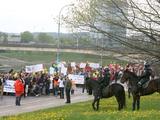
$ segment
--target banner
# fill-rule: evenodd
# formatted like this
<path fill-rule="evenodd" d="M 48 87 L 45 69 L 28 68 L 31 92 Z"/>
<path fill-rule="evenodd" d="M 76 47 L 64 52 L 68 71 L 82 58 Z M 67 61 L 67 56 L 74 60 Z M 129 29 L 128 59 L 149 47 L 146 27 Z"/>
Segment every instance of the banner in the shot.
<path fill-rule="evenodd" d="M 84 75 L 76 75 L 70 74 L 69 73 L 68 78 L 74 81 L 76 85 L 77 84 L 84 84 Z"/>
<path fill-rule="evenodd" d="M 25 69 L 27 73 L 38 72 L 43 71 L 43 64 L 38 64 L 36 65 L 26 66 Z"/>
<path fill-rule="evenodd" d="M 86 63 L 80 63 L 80 68 L 85 68 L 86 67 Z"/>
<path fill-rule="evenodd" d="M 76 63 L 75 62 L 71 62 L 71 67 L 76 67 Z"/>
<path fill-rule="evenodd" d="M 89 63 L 89 66 L 96 69 L 99 68 L 100 68 L 100 67 L 99 63 Z"/>
<path fill-rule="evenodd" d="M 49 70 L 49 74 L 51 75 L 55 73 L 55 69 L 52 67 L 50 67 Z"/>
<path fill-rule="evenodd" d="M 66 67 L 62 67 L 61 69 L 61 73 L 64 75 L 67 75 L 67 68 Z"/>
<path fill-rule="evenodd" d="M 4 84 L 4 88 L 3 91 L 6 92 L 11 93 L 15 93 L 14 85 L 15 81 L 11 80 L 6 80 Z"/>

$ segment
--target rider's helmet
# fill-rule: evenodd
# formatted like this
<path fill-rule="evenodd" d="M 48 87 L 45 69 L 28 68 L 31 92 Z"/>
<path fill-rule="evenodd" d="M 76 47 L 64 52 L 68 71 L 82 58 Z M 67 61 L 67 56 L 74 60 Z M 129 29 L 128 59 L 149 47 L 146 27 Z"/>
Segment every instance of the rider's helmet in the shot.
<path fill-rule="evenodd" d="M 146 69 L 150 68 L 150 64 L 146 62 L 144 65 L 144 69 Z"/>
<path fill-rule="evenodd" d="M 108 67 L 104 69 L 105 72 L 109 72 L 110 71 Z"/>

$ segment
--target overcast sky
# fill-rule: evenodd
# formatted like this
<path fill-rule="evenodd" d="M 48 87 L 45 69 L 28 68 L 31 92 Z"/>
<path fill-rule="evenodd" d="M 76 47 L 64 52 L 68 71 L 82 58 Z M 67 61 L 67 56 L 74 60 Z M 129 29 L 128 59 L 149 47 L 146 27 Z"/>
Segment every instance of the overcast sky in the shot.
<path fill-rule="evenodd" d="M 13 32 L 18 33 L 26 31 L 26 30 L 32 32 L 56 32 L 58 31 L 57 24 L 53 18 L 56 18 L 54 17 L 58 16 L 60 10 L 64 5 L 71 4 L 73 0 L 0 0 L 0 31 L 3 32 Z M 64 28 L 64 26 L 61 26 L 61 32 L 67 32 L 67 29 Z M 65 10 L 61 12 L 64 14 L 65 12 Z"/>

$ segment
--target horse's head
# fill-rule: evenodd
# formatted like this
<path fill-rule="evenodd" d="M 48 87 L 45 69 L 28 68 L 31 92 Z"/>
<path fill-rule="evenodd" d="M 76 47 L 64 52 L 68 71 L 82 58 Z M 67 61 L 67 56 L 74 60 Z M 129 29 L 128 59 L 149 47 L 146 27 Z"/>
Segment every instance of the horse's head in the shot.
<path fill-rule="evenodd" d="M 133 72 L 130 71 L 126 69 L 127 70 L 124 70 L 123 74 L 120 81 L 123 83 L 129 80 L 131 83 L 131 81 L 135 83 L 139 81 L 137 80 L 139 80 L 137 75 Z"/>
<path fill-rule="evenodd" d="M 126 68 L 126 70 L 124 70 L 122 76 L 120 80 L 121 83 L 123 83 L 127 81 L 128 81 L 129 77 L 128 71 L 129 72 Z"/>

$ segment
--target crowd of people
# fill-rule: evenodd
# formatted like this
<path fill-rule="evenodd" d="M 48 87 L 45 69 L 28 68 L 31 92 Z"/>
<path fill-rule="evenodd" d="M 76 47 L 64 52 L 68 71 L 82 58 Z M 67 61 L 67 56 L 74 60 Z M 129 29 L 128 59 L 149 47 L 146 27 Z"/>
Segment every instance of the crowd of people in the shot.
<path fill-rule="evenodd" d="M 20 105 L 20 97 L 23 93 L 25 97 L 29 96 L 33 96 L 48 95 L 52 94 L 55 96 L 60 96 L 60 99 L 64 99 L 64 95 L 66 94 L 66 99 L 67 97 L 66 103 L 70 103 L 70 93 L 74 94 L 74 90 L 76 89 L 76 84 L 74 80 L 70 79 L 68 75 L 70 74 L 83 75 L 84 77 L 83 89 L 82 92 L 84 92 L 85 86 L 85 81 L 88 77 L 94 80 L 98 80 L 99 77 L 104 78 L 108 81 L 103 81 L 101 82 L 102 86 L 105 86 L 113 82 L 117 82 L 120 78 L 122 74 L 124 69 L 127 69 L 135 73 L 139 76 L 144 72 L 144 65 L 140 64 L 126 64 L 128 65 L 122 67 L 121 65 L 117 64 L 110 64 L 106 66 L 102 67 L 99 67 L 95 68 L 91 67 L 89 63 L 85 63 L 85 67 L 80 67 L 80 63 L 73 66 L 69 63 L 65 65 L 67 69 L 67 73 L 65 74 L 61 73 L 58 67 L 58 65 L 54 64 L 51 66 L 53 67 L 55 72 L 51 74 L 50 73 L 50 72 L 45 70 L 43 71 L 32 73 L 27 73 L 24 69 L 19 72 L 17 72 L 12 69 L 7 73 L 0 73 L 0 86 L 5 83 L 6 80 L 11 80 L 16 81 L 14 87 L 15 85 L 16 105 Z M 24 86 L 22 87 L 21 88 L 21 92 L 17 93 L 17 89 L 20 87 L 16 88 L 16 84 L 18 80 L 20 80 Z M 6 94 L 8 93 L 3 93 Z"/>
<path fill-rule="evenodd" d="M 73 67 L 72 68 L 71 64 L 70 62 L 67 66 L 67 73 L 65 76 L 64 74 L 59 72 L 59 69 L 56 64 L 53 64 L 52 66 L 55 70 L 56 71 L 52 74 L 48 73 L 50 72 L 45 70 L 43 71 L 32 73 L 28 73 L 24 70 L 22 70 L 18 72 L 12 69 L 9 72 L 5 73 L 0 73 L 0 84 L 5 84 L 5 81 L 9 80 L 16 81 L 18 78 L 22 80 L 22 82 L 24 85 L 24 95 L 25 97 L 30 96 L 49 95 L 52 93 L 55 97 L 56 96 L 60 95 L 61 100 L 62 99 L 64 98 L 65 82 L 66 81 L 69 79 L 68 75 L 71 74 L 82 75 L 84 76 L 84 80 L 87 76 L 94 78 L 92 79 L 96 79 L 101 76 L 101 72 L 105 69 L 103 68 L 94 68 L 90 66 L 88 65 L 90 64 L 85 64 L 85 67 L 81 68 L 78 63 Z M 120 70 L 120 66 L 116 64 L 109 67 L 112 76 L 111 79 L 112 80 L 114 79 L 113 74 L 118 71 L 118 69 Z M 74 81 L 75 80 L 71 80 L 71 93 L 74 94 L 74 90 L 76 89 L 76 85 Z M 6 94 L 14 94 L 12 93 L 3 93 Z M 117 67 L 118 66 L 119 66 L 119 68 Z M 84 90 L 83 91 L 84 93 Z"/>

